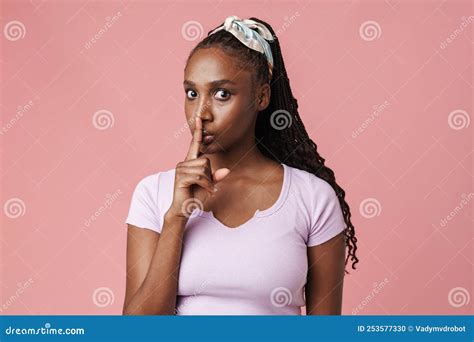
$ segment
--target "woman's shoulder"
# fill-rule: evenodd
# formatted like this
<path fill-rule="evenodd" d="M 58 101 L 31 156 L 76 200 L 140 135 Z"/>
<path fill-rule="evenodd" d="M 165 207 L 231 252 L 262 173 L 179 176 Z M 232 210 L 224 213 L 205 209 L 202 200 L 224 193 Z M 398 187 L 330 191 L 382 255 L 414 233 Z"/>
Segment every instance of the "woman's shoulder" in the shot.
<path fill-rule="evenodd" d="M 144 189 L 148 189 L 152 188 L 154 189 L 158 186 L 165 186 L 165 184 L 170 182 L 170 181 L 174 180 L 175 168 L 171 169 L 167 169 L 143 176 L 137 183 L 136 188 Z"/>
<path fill-rule="evenodd" d="M 311 172 L 295 167 L 286 165 L 290 168 L 291 172 L 292 183 L 297 187 L 298 187 L 305 193 L 310 193 L 319 197 L 321 196 L 325 197 L 335 195 L 335 192 L 331 185 L 325 180 Z"/>
<path fill-rule="evenodd" d="M 306 209 L 304 217 L 307 219 L 307 246 L 311 247 L 325 242 L 345 229 L 345 223 L 339 200 L 333 187 L 325 180 L 311 172 L 301 169 L 295 167 L 291 167 L 292 179 L 292 194 L 299 194 L 295 196 L 302 205 Z"/>
<path fill-rule="evenodd" d="M 165 213 L 171 202 L 172 198 L 174 182 L 174 169 L 168 169 L 143 176 L 136 185 L 132 197 L 129 212 L 125 222 L 133 225 L 137 227 L 148 228 L 160 233 L 163 219 L 162 213 Z"/>

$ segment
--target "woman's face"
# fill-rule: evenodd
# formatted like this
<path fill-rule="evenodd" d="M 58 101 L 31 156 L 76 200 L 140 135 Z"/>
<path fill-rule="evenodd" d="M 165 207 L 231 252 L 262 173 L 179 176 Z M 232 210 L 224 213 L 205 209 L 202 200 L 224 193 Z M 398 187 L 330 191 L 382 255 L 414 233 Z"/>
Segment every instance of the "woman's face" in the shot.
<path fill-rule="evenodd" d="M 258 112 L 266 107 L 266 96 L 269 97 L 269 87 L 254 87 L 251 73 L 245 69 L 237 67 L 233 58 L 217 48 L 198 49 L 189 60 L 184 73 L 185 107 L 186 118 L 190 125 L 191 133 L 194 132 L 196 114 L 201 116 L 204 135 L 201 153 L 213 153 L 219 151 L 228 151 L 236 144 L 250 141 L 254 142 L 255 123 Z M 264 100 L 260 102 L 263 93 Z M 206 138 L 206 134 L 212 136 Z"/>

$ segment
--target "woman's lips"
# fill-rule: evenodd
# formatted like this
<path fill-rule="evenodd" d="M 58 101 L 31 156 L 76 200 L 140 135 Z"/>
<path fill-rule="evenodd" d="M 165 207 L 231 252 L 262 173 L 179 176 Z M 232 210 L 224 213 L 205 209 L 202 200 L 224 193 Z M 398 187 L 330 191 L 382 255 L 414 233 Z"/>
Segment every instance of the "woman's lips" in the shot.
<path fill-rule="evenodd" d="M 203 143 L 207 145 L 213 143 L 215 139 L 214 135 L 205 135 L 203 138 Z"/>

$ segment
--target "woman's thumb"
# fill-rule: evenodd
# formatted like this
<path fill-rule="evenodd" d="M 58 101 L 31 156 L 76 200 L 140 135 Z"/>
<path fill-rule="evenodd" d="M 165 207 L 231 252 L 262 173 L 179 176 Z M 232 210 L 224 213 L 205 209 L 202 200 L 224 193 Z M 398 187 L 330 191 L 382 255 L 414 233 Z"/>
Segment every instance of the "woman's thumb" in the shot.
<path fill-rule="evenodd" d="M 217 170 L 213 172 L 213 178 L 215 182 L 218 182 L 225 178 L 230 172 L 230 169 L 226 168 L 222 168 Z"/>

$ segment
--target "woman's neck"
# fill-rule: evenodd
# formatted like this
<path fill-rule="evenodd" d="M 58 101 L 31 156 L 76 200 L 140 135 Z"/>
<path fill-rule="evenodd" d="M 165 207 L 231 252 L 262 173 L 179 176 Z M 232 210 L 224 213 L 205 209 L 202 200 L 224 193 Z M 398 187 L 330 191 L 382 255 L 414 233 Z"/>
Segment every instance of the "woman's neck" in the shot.
<path fill-rule="evenodd" d="M 255 143 L 253 146 L 247 147 L 243 145 L 239 146 L 235 149 L 209 154 L 202 155 L 210 159 L 212 171 L 222 168 L 229 168 L 234 175 L 241 174 L 246 174 L 250 172 L 254 172 L 262 168 L 270 162 L 270 159 L 264 156 Z"/>

